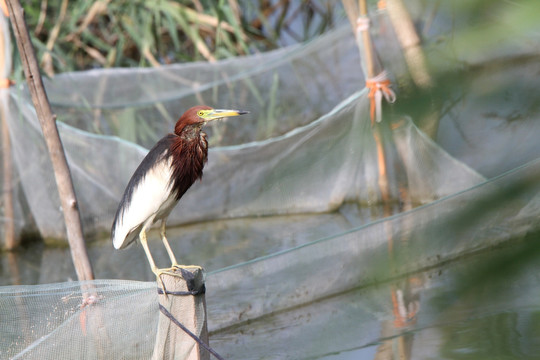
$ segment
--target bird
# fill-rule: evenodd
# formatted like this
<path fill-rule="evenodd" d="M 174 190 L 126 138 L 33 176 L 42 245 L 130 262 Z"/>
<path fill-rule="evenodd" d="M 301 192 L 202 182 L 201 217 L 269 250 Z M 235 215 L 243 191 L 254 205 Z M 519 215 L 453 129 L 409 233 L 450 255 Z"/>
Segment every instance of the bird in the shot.
<path fill-rule="evenodd" d="M 127 185 L 116 212 L 111 231 L 111 239 L 115 249 L 123 249 L 139 238 L 153 273 L 160 279 L 161 275 L 165 273 L 175 276 L 174 270 L 185 266 L 179 265 L 166 237 L 166 222 L 168 217 L 186 191 L 198 180 L 202 178 L 204 165 L 207 161 L 208 149 L 207 134 L 202 130 L 202 126 L 211 121 L 250 113 L 248 111 L 215 109 L 205 105 L 199 105 L 189 108 L 176 122 L 173 133 L 169 133 L 157 142 L 144 158 L 135 171 Z M 161 220 L 160 235 L 172 264 L 170 268 L 158 269 L 148 247 L 146 232 L 152 225 Z"/>

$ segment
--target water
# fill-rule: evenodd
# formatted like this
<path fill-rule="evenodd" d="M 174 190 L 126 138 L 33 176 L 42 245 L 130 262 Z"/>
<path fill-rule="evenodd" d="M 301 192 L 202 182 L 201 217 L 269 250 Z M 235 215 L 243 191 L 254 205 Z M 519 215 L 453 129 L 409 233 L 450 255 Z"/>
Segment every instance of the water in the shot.
<path fill-rule="evenodd" d="M 387 282 L 353 290 L 300 308 L 266 317 L 236 328 L 231 332 L 213 334 L 212 343 L 226 354 L 238 354 L 230 340 L 235 338 L 235 344 L 252 344 L 245 348 L 239 358 L 257 358 L 257 354 L 274 354 L 268 358 L 344 360 L 359 359 L 536 359 L 540 353 L 540 244 L 540 235 L 536 234 L 495 249 L 486 251 Z M 275 354 L 279 346 L 283 354 Z M 271 334 L 272 342 L 264 341 Z"/>
<path fill-rule="evenodd" d="M 308 243 L 315 240 L 344 232 L 384 216 L 382 207 L 365 208 L 354 204 L 345 204 L 340 211 L 334 213 L 233 219 L 208 222 L 167 229 L 167 236 L 179 262 L 185 264 L 200 264 L 209 272 Z M 40 243 L 30 243 L 16 252 L 0 254 L 0 286 L 42 284 L 77 280 L 69 248 L 45 246 Z M 87 246 L 96 279 L 124 279 L 144 281 L 154 281 L 154 276 L 149 267 L 143 250 L 138 241 L 124 250 L 114 250 L 108 236 L 91 242 Z M 148 233 L 149 245 L 158 267 L 170 266 L 167 254 L 161 243 L 157 229 L 153 229 Z"/>
<path fill-rule="evenodd" d="M 397 275 L 390 280 L 367 283 L 359 282 L 359 287 L 290 309 L 283 310 L 215 331 L 211 335 L 211 344 L 224 358 L 245 359 L 323 359 L 327 360 L 378 359 L 535 359 L 540 351 L 540 234 L 533 231 L 525 237 L 510 238 L 500 245 L 484 249 L 410 273 Z M 227 220 L 169 229 L 169 238 L 176 254 L 187 263 L 202 263 L 211 273 L 218 269 L 313 241 L 319 237 L 345 231 L 377 218 L 377 210 L 365 211 L 350 205 L 338 213 L 328 214 Z M 69 281 L 75 277 L 68 249 L 34 244 L 14 254 L 1 254 L 2 270 L 0 278 L 3 285 L 18 283 L 31 284 Z M 113 251 L 108 238 L 90 244 L 89 252 L 98 278 L 121 278 L 153 281 L 142 247 L 136 245 L 121 251 Z M 151 246 L 159 266 L 167 266 L 167 257 L 156 232 L 150 232 Z M 426 251 L 419 248 L 411 247 L 412 251 Z"/>

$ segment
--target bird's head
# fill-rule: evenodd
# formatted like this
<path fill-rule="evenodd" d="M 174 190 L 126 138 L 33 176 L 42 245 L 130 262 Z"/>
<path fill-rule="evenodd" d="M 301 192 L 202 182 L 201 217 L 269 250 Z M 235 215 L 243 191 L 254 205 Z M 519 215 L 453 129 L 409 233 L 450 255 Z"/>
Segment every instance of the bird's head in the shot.
<path fill-rule="evenodd" d="M 210 121 L 241 115 L 249 113 L 248 111 L 236 110 L 213 109 L 213 108 L 203 105 L 198 105 L 200 106 L 195 106 L 187 110 L 180 118 L 177 122 L 175 128 L 175 134 L 180 135 L 185 128 L 191 126 L 195 126 L 200 127 L 206 123 Z"/>

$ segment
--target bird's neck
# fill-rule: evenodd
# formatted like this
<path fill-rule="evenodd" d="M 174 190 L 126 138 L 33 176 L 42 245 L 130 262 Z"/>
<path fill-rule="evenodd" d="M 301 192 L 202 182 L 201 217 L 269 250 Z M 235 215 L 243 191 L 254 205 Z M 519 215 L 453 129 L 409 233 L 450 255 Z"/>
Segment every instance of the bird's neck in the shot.
<path fill-rule="evenodd" d="M 201 134 L 204 134 L 201 129 L 201 126 L 195 125 L 188 125 L 190 126 L 185 126 L 181 131 L 181 132 L 176 134 L 183 140 L 188 141 L 198 140 L 200 138 Z"/>
<path fill-rule="evenodd" d="M 169 149 L 169 156 L 171 156 L 172 178 L 173 191 L 176 193 L 176 197 L 178 200 L 196 180 L 202 177 L 202 170 L 207 160 L 208 146 L 206 135 L 200 128 L 196 129 L 186 129 L 174 140 Z"/>
<path fill-rule="evenodd" d="M 179 136 L 182 142 L 188 147 L 190 143 L 192 147 L 193 146 L 201 147 L 204 151 L 208 148 L 207 135 L 203 130 L 202 132 L 201 126 L 186 126 L 183 130 Z"/>

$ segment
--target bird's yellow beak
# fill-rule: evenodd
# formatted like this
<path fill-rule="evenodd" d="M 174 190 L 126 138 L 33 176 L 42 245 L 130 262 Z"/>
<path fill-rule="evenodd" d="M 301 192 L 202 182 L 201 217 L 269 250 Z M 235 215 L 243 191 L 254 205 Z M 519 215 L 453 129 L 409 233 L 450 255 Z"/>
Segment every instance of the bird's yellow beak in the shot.
<path fill-rule="evenodd" d="M 199 116 L 206 121 L 221 119 L 223 118 L 237 116 L 250 113 L 248 112 L 250 111 L 236 110 L 214 109 L 210 109 L 212 110 L 202 110 L 200 115 Z"/>

